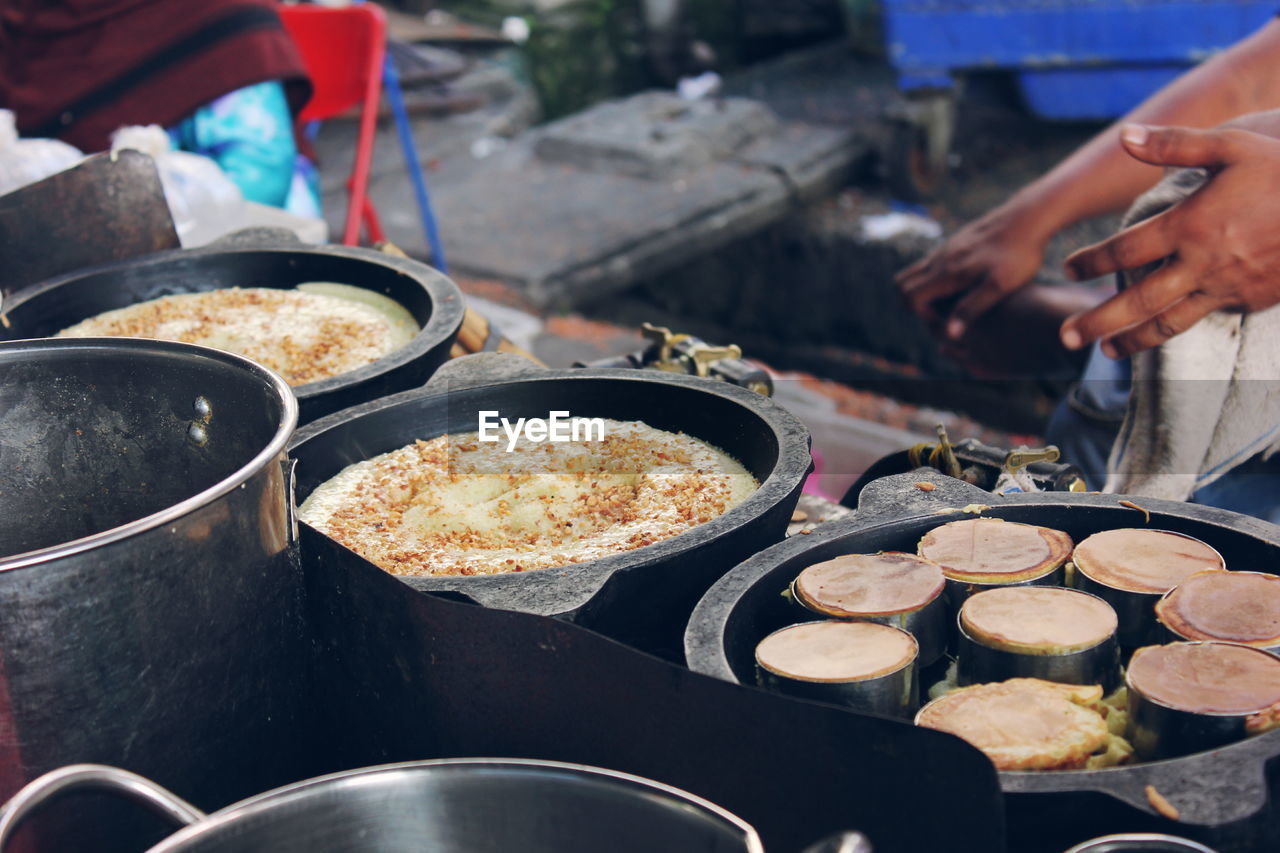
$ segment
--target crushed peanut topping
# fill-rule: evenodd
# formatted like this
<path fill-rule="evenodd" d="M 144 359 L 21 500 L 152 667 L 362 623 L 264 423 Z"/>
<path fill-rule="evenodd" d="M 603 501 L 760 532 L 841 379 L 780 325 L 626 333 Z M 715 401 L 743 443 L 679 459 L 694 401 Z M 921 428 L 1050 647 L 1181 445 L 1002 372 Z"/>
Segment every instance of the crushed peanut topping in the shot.
<path fill-rule="evenodd" d="M 243 355 L 279 373 L 293 387 L 337 376 L 377 360 L 407 344 L 419 329 L 405 309 L 379 294 L 359 288 L 324 283 L 322 290 L 288 290 L 272 288 L 232 288 L 167 296 L 103 313 L 59 332 L 58 337 L 111 336 L 170 340 L 204 345 Z"/>
<path fill-rule="evenodd" d="M 700 440 L 655 429 L 640 422 L 606 421 L 606 437 L 600 441 L 536 443 L 523 439 L 508 453 L 505 443 L 478 442 L 476 433 L 441 436 L 358 462 L 315 489 L 299 510 L 299 518 L 392 574 L 413 576 L 489 574 L 559 567 L 651 545 L 715 518 L 745 500 L 760 485 L 739 462 Z"/>

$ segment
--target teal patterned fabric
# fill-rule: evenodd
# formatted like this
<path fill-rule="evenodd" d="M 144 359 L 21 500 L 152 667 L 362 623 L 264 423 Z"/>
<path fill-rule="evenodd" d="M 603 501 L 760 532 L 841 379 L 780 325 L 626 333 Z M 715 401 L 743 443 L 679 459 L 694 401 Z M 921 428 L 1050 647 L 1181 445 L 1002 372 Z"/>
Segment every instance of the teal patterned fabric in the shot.
<path fill-rule="evenodd" d="M 231 92 L 206 105 L 168 131 L 175 147 L 206 156 L 214 160 L 240 188 L 247 200 L 283 208 L 300 215 L 316 217 L 320 215 L 318 182 L 314 167 L 298 153 L 293 134 L 293 123 L 282 84 L 277 81 L 268 81 Z"/>

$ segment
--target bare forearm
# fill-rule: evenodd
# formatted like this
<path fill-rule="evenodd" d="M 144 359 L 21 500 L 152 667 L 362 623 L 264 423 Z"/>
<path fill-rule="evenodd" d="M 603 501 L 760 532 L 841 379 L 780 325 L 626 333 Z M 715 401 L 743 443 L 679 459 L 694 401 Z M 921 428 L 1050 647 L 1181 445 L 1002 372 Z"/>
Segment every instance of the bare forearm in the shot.
<path fill-rule="evenodd" d="M 1280 22 L 1273 21 L 1250 37 L 1194 69 L 1149 98 L 1121 121 L 1156 125 L 1177 125 L 1201 128 L 1212 127 L 1246 113 L 1280 108 Z M 1046 236 L 1082 219 L 1123 209 L 1160 178 L 1162 169 L 1136 161 L 1121 148 L 1116 125 L 1105 130 L 1041 178 L 1024 188 L 1009 202 L 1035 220 L 1036 228 Z"/>
<path fill-rule="evenodd" d="M 1160 178 L 1161 168 L 1140 161 L 1120 147 L 1120 130 L 1114 126 L 1100 134 L 1052 170 L 1002 204 L 964 226 L 930 254 L 899 273 L 896 281 L 915 313 L 940 325 L 951 340 L 962 340 L 970 324 L 1004 298 L 1030 282 L 1043 263 L 1045 248 L 1053 234 L 1070 224 L 1095 215 L 1123 209 Z M 1187 73 L 1136 108 L 1124 121 L 1151 125 L 1170 124 L 1199 128 L 1215 126 L 1243 114 L 1280 108 L 1280 23 L 1273 22 L 1230 49 Z M 936 309 L 958 293 L 959 297 L 944 314 Z M 1275 117 L 1250 116 L 1259 126 Z"/>

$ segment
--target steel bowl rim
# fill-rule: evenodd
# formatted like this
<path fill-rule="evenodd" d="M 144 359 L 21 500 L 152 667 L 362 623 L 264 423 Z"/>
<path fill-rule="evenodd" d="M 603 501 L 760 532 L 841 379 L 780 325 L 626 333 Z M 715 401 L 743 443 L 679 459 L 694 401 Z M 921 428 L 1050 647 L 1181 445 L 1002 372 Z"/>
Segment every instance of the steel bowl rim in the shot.
<path fill-rule="evenodd" d="M 1215 853 L 1212 849 L 1192 839 L 1161 833 L 1117 833 L 1086 840 L 1070 848 L 1066 853 L 1089 853 L 1090 845 L 1095 845 L 1101 842 L 1128 842 L 1132 841 L 1143 842 L 1160 841 L 1165 842 L 1172 841 L 1182 843 L 1189 853 Z M 1116 853 L 1121 853 L 1125 848 L 1121 847 L 1117 849 Z"/>
<path fill-rule="evenodd" d="M 698 809 L 728 824 L 743 834 L 745 853 L 765 853 L 762 842 L 755 828 L 732 812 L 710 801 L 677 787 L 626 772 L 576 763 L 536 759 L 469 757 L 400 762 L 342 771 L 296 782 L 236 802 L 208 815 L 205 819 L 181 829 L 150 849 L 147 853 L 170 853 L 181 848 L 186 842 L 226 825 L 266 813 L 296 798 L 303 799 L 316 788 L 357 784 L 382 775 L 404 778 L 432 768 L 462 768 L 473 767 L 494 769 L 549 770 L 616 783 L 676 800 L 682 806 Z"/>

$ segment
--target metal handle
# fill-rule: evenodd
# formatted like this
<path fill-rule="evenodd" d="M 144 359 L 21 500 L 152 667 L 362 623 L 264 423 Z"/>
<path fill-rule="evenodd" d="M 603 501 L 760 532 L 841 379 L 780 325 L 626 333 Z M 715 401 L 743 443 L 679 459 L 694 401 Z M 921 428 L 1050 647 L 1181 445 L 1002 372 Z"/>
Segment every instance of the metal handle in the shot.
<path fill-rule="evenodd" d="M 1059 448 L 1053 445 L 1049 445 L 1043 448 L 1034 449 L 1028 448 L 1022 448 L 1010 451 L 1006 456 L 1004 462 L 1004 470 L 1013 471 L 1041 462 L 1056 463 L 1060 457 Z"/>
<path fill-rule="evenodd" d="M 692 361 L 695 375 L 704 378 L 710 377 L 711 366 L 716 362 L 728 359 L 742 359 L 742 350 L 738 345 L 732 344 L 725 346 L 714 346 L 706 344 L 700 344 L 690 348 L 688 354 Z"/>
<path fill-rule="evenodd" d="M 857 832 L 844 832 L 828 837 L 805 849 L 802 853 L 874 853 L 872 845 L 865 835 Z"/>
<path fill-rule="evenodd" d="M 206 817 L 203 812 L 150 780 L 131 772 L 103 765 L 89 764 L 76 764 L 50 771 L 27 784 L 0 809 L 0 853 L 4 850 L 11 836 L 27 816 L 50 800 L 69 791 L 90 789 L 120 794 L 183 826 L 198 822 Z"/>
<path fill-rule="evenodd" d="M 299 540 L 299 532 L 296 501 L 296 475 L 297 459 L 287 458 L 280 462 L 283 472 L 285 488 L 287 536 L 290 545 L 296 544 Z"/>

